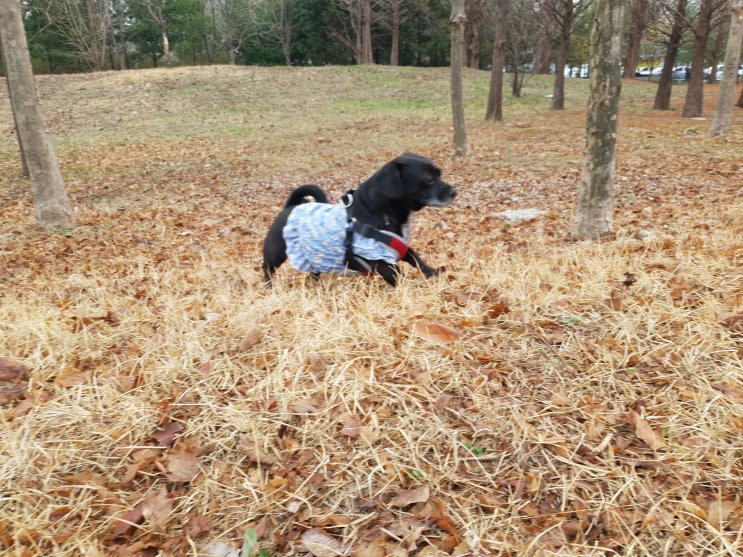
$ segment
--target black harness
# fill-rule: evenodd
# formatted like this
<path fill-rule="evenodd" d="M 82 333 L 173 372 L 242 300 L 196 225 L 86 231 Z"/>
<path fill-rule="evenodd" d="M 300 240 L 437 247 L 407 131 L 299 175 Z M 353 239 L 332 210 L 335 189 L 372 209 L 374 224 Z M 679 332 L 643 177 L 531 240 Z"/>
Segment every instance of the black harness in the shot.
<path fill-rule="evenodd" d="M 347 210 L 348 223 L 346 231 L 345 246 L 345 263 L 347 265 L 354 260 L 365 268 L 367 272 L 371 270 L 366 261 L 354 255 L 352 243 L 354 233 L 358 234 L 364 237 L 370 238 L 387 245 L 399 254 L 399 258 L 402 260 L 408 252 L 408 245 L 395 235 L 383 232 L 376 228 L 367 224 L 358 221 L 354 216 L 355 211 L 354 198 L 354 194 L 356 190 L 351 189 L 342 196 L 342 201 Z"/>

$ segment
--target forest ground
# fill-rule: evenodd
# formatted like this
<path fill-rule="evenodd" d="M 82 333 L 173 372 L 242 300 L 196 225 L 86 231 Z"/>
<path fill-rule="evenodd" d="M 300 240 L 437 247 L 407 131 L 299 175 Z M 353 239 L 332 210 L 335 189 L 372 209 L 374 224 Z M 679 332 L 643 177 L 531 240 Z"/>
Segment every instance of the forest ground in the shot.
<path fill-rule="evenodd" d="M 77 218 L 77 229 L 45 232 L 36 228 L 30 184 L 22 177 L 8 100 L 0 97 L 0 549 L 13 556 L 234 556 L 254 535 L 262 555 L 442 556 L 447 555 L 619 555 L 730 556 L 743 547 L 743 112 L 738 110 L 729 136 L 707 138 L 718 86 L 705 86 L 705 119 L 680 118 L 685 86 L 674 85 L 672 111 L 651 111 L 654 83 L 624 82 L 618 129 L 614 235 L 598 243 L 569 241 L 583 156 L 587 80 L 567 79 L 566 111 L 549 111 L 550 77 L 531 77 L 520 99 L 506 98 L 504 123 L 483 122 L 489 74 L 465 73 L 470 158 L 453 158 L 447 69 L 376 67 L 261 68 L 221 66 L 37 77 L 38 87 Z M 411 241 L 431 264 L 445 269 L 432 281 L 409 269 L 396 290 L 376 278 L 323 278 L 315 283 L 283 266 L 271 291 L 262 286 L 260 247 L 267 228 L 293 186 L 320 183 L 334 200 L 404 150 L 432 157 L 460 193 L 452 207 L 420 211 Z M 508 222 L 496 213 L 529 207 L 545 213 L 527 222 Z"/>

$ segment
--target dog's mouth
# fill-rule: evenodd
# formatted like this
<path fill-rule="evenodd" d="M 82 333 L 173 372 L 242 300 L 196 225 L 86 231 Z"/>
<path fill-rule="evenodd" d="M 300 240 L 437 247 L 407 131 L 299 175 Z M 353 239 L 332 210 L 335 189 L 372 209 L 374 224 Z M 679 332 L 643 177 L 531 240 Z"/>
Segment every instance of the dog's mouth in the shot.
<path fill-rule="evenodd" d="M 456 196 L 457 192 L 455 188 L 451 187 L 446 189 L 438 191 L 435 196 L 428 200 L 427 205 L 434 207 L 444 207 L 450 205 L 454 200 Z"/>

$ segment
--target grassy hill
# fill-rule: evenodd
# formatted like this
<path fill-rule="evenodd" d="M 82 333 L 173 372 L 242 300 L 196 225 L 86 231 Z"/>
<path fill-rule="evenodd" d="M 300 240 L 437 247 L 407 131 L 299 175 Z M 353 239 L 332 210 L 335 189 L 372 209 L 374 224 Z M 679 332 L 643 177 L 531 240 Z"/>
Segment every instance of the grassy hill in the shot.
<path fill-rule="evenodd" d="M 568 242 L 582 164 L 587 80 L 569 79 L 566 111 L 549 111 L 550 77 L 532 77 L 520 99 L 506 99 L 504 123 L 483 122 L 489 74 L 466 72 L 468 130 L 474 156 L 453 159 L 447 70 L 370 67 L 279 68 L 206 67 L 38 77 L 38 86 L 79 224 L 75 230 L 39 231 L 35 226 L 30 186 L 21 175 L 8 100 L 0 96 L 0 548 L 11 556 L 238 555 L 247 531 L 267 555 L 439 556 L 444 555 L 735 555 L 743 542 L 743 171 L 741 114 L 727 138 L 707 139 L 708 120 L 680 119 L 684 87 L 675 85 L 672 112 L 652 112 L 653 84 L 625 82 L 619 126 L 615 235 L 600 243 Z M 409 268 L 396 290 L 377 279 L 324 277 L 316 283 L 283 266 L 271 291 L 260 283 L 260 248 L 267 228 L 293 186 L 314 181 L 334 199 L 407 149 L 433 158 L 460 192 L 452 207 L 417 214 L 411 242 L 431 264 L 445 268 L 439 279 L 427 280 Z M 527 207 L 545 212 L 529 222 L 506 222 L 495 213 Z M 706 115 L 712 115 L 718 87 L 707 86 Z"/>

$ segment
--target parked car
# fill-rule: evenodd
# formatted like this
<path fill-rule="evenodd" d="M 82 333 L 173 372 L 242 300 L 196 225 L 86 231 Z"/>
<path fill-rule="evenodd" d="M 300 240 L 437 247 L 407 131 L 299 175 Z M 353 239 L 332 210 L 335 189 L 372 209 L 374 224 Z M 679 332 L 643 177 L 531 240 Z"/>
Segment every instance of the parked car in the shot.
<path fill-rule="evenodd" d="M 716 81 L 720 81 L 722 79 L 722 75 L 724 70 L 724 64 L 718 64 L 716 72 Z M 704 69 L 704 79 L 709 79 L 712 71 L 712 66 Z M 743 64 L 739 64 L 737 72 L 739 82 L 742 77 L 743 79 Z"/>
<path fill-rule="evenodd" d="M 689 79 L 689 68 L 685 66 L 678 66 L 673 68 L 672 77 L 673 81 L 684 81 Z"/>
<path fill-rule="evenodd" d="M 575 77 L 588 78 L 590 74 L 589 73 L 589 68 L 588 64 L 583 64 L 580 66 L 565 66 L 564 73 L 564 77 Z"/>
<path fill-rule="evenodd" d="M 716 66 L 716 80 L 721 80 L 722 74 L 724 68 L 724 64 L 720 64 Z M 705 68 L 703 75 L 704 75 L 704 79 L 709 79 L 712 73 L 712 66 Z"/>
<path fill-rule="evenodd" d="M 638 68 L 636 71 L 636 77 L 640 77 L 649 78 L 651 75 L 651 70 L 648 66 L 643 68 Z"/>

